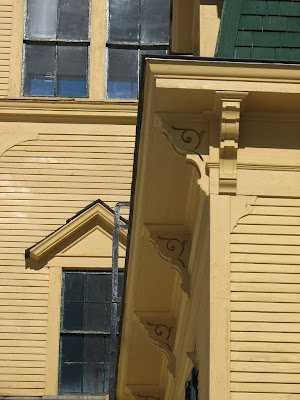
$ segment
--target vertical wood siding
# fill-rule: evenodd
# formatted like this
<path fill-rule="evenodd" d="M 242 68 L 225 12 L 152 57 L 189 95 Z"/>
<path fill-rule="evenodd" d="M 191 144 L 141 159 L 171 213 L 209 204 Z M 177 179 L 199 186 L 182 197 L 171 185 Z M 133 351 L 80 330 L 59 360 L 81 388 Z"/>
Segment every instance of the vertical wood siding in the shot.
<path fill-rule="evenodd" d="M 277 199 L 259 198 L 249 215 L 240 219 L 231 236 L 231 382 L 232 400 L 275 400 L 300 399 L 300 235 L 300 199 Z"/>
<path fill-rule="evenodd" d="M 10 52 L 11 42 L 11 36 L 12 14 L 12 0 L 0 0 L 0 98 L 8 95 L 9 69 Z"/>
<path fill-rule="evenodd" d="M 96 128 L 83 130 L 79 136 L 70 132 L 70 128 L 64 127 L 65 134 L 52 132 L 40 134 L 39 140 L 30 141 L 16 145 L 4 153 L 0 160 L 0 317 L 0 395 L 22 396 L 40 396 L 44 394 L 45 376 L 46 341 L 49 274 L 47 268 L 37 271 L 25 269 L 24 251 L 62 225 L 65 221 L 91 202 L 99 198 L 112 207 L 118 201 L 129 201 L 132 169 L 135 126 L 99 126 Z"/>

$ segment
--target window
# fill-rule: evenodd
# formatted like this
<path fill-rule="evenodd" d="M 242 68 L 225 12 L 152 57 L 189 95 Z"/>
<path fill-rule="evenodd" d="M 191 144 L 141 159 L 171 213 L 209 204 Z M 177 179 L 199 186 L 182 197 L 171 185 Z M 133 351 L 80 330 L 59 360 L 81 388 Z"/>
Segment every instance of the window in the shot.
<path fill-rule="evenodd" d="M 88 96 L 87 80 L 88 76 L 89 28 L 89 0 L 27 0 L 26 19 L 24 33 L 24 60 L 23 87 L 23 96 L 84 97 Z"/>
<path fill-rule="evenodd" d="M 111 272 L 107 271 L 63 271 L 62 286 L 60 353 L 59 392 L 66 393 L 105 394 L 108 390 L 109 376 L 108 372 L 109 363 L 110 329 L 111 287 Z M 119 272 L 119 295 L 122 296 L 123 272 Z"/>
<path fill-rule="evenodd" d="M 108 61 L 107 76 L 107 98 L 137 99 L 139 66 L 141 55 L 146 54 L 153 54 L 160 55 L 168 53 L 169 39 L 170 9 L 170 0 L 109 0 L 109 7 L 108 35 L 107 48 L 107 57 Z"/>
<path fill-rule="evenodd" d="M 193 368 L 191 374 L 191 379 L 186 383 L 185 400 L 198 400 L 198 372 L 196 368 Z"/>

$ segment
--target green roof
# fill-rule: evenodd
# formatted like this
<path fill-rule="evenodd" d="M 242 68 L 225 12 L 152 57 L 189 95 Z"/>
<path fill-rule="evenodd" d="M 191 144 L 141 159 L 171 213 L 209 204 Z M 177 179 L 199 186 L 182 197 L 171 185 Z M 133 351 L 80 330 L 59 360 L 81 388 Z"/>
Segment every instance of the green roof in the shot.
<path fill-rule="evenodd" d="M 224 0 L 222 16 L 217 47 L 215 56 L 225 58 L 238 58 L 262 60 L 300 60 L 300 0 L 295 0 L 291 1 L 287 0 Z"/>

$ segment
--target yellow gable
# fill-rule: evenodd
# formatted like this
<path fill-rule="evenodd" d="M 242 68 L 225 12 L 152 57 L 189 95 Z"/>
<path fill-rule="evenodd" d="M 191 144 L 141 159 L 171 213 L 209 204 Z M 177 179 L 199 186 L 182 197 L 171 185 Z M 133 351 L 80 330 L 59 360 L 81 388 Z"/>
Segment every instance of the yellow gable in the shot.
<path fill-rule="evenodd" d="M 74 242 L 60 253 L 59 255 L 71 256 L 104 257 L 111 257 L 112 253 L 112 238 L 110 234 L 105 230 L 99 226 L 97 226 Z M 120 244 L 119 249 L 119 254 L 121 257 L 125 257 L 125 253 L 124 246 Z"/>

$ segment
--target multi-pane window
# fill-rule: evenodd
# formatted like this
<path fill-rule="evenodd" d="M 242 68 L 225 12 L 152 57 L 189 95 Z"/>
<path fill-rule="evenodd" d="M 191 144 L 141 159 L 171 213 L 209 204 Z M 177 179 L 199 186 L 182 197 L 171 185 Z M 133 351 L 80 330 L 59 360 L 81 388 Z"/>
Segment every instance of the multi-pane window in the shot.
<path fill-rule="evenodd" d="M 59 393 L 69 393 L 102 394 L 107 392 L 109 379 L 110 314 L 111 306 L 111 272 L 107 271 L 63 271 L 61 317 L 60 352 Z M 119 271 L 119 296 L 122 296 L 123 278 L 123 273 Z"/>
<path fill-rule="evenodd" d="M 69 97 L 87 97 L 88 93 L 87 81 L 88 77 L 88 71 L 90 0 L 27 0 L 24 34 L 24 57 L 23 96 L 46 96 Z"/>
<path fill-rule="evenodd" d="M 170 0 L 109 0 L 109 11 L 107 53 L 107 97 L 111 98 L 136 99 L 138 90 L 138 79 L 140 59 L 143 54 L 167 54 L 169 43 L 170 7 Z"/>
<path fill-rule="evenodd" d="M 190 380 L 186 383 L 185 400 L 198 400 L 198 372 L 196 368 L 193 368 L 191 372 L 191 376 Z"/>

